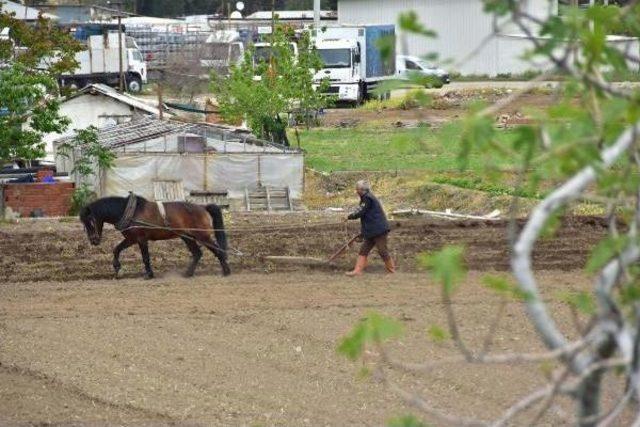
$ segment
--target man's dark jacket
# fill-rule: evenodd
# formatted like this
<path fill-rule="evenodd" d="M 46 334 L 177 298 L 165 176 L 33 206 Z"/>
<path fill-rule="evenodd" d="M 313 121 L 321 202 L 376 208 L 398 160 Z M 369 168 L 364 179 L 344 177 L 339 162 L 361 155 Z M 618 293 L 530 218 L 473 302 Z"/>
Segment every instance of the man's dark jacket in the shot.
<path fill-rule="evenodd" d="M 360 218 L 361 222 L 361 230 L 362 236 L 366 239 L 374 238 L 390 231 L 389 223 L 388 222 L 383 209 L 377 198 L 369 191 L 361 196 L 360 208 L 355 212 L 348 216 L 349 219 L 355 219 Z"/>

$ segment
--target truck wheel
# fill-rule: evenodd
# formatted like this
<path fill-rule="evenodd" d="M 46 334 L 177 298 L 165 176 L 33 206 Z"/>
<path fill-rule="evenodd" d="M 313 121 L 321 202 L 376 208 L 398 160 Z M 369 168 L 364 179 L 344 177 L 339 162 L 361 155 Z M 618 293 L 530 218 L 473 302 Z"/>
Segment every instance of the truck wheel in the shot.
<path fill-rule="evenodd" d="M 356 105 L 361 105 L 367 100 L 369 100 L 369 95 L 367 91 L 367 86 L 366 84 L 361 82 L 359 85 L 359 97 L 356 102 Z"/>
<path fill-rule="evenodd" d="M 140 78 L 138 77 L 130 77 L 127 81 L 127 88 L 128 92 L 135 93 L 139 93 L 142 89 L 142 83 Z"/>

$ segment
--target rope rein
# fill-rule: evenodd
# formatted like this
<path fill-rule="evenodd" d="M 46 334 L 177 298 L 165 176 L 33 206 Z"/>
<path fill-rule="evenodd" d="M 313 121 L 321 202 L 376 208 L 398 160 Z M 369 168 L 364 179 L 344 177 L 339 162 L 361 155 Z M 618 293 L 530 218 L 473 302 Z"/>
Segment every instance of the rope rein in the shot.
<path fill-rule="evenodd" d="M 308 224 L 286 225 L 254 226 L 246 226 L 223 228 L 184 228 L 164 227 L 138 220 L 133 220 L 133 224 L 121 230 L 117 230 L 122 232 L 136 229 L 157 228 L 161 228 L 168 231 L 200 231 L 205 232 L 224 231 L 229 233 L 234 232 L 267 231 L 274 231 L 289 230 L 304 229 L 323 226 L 335 226 L 342 225 L 343 221 L 337 222 L 319 222 Z M 345 233 L 346 235 L 348 226 L 345 225 Z M 141 224 L 136 226 L 135 223 Z"/>

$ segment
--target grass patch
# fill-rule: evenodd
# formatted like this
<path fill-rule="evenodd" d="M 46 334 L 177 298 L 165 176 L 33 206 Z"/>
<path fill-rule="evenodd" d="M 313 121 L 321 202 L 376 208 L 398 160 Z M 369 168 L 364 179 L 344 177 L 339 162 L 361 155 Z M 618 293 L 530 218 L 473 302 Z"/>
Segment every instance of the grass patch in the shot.
<path fill-rule="evenodd" d="M 325 172 L 340 171 L 392 171 L 425 170 L 433 173 L 455 171 L 459 171 L 460 137 L 462 131 L 459 124 L 452 124 L 439 129 L 433 129 L 426 127 L 419 127 L 411 129 L 360 127 L 345 129 L 326 129 L 319 128 L 301 132 L 301 146 L 306 152 L 306 165 L 314 169 Z M 480 172 L 485 167 L 485 161 L 480 154 L 473 152 L 468 160 L 467 170 Z M 509 130 L 500 135 L 507 143 L 513 134 Z"/>
<path fill-rule="evenodd" d="M 393 110 L 409 110 L 421 107 L 426 107 L 430 106 L 432 99 L 423 89 L 414 89 L 406 92 L 403 96 L 386 100 L 371 99 L 362 105 L 361 109 L 367 111 L 374 111 L 378 112 L 386 109 Z"/>
<path fill-rule="evenodd" d="M 461 177 L 453 177 L 437 176 L 431 179 L 435 183 L 451 185 L 456 187 L 473 190 L 482 191 L 495 196 L 515 196 L 534 199 L 541 199 L 543 196 L 539 193 L 498 184 L 484 182 L 480 177 L 467 178 Z"/>

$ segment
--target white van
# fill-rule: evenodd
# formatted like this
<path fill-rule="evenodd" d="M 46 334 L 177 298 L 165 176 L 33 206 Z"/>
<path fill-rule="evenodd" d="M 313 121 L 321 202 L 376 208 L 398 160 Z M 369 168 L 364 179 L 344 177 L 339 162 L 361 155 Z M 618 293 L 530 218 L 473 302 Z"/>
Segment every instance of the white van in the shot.
<path fill-rule="evenodd" d="M 437 67 L 437 66 L 429 63 L 425 60 L 415 56 L 397 55 L 396 58 L 396 73 L 401 79 L 406 78 L 412 73 L 417 73 L 428 76 L 434 76 L 439 78 L 443 84 L 450 84 L 450 76 L 447 71 Z"/>

